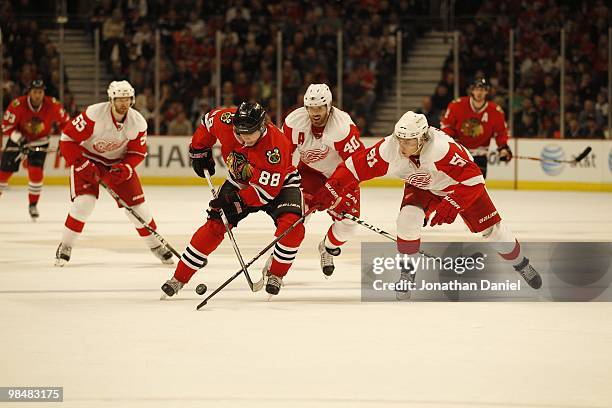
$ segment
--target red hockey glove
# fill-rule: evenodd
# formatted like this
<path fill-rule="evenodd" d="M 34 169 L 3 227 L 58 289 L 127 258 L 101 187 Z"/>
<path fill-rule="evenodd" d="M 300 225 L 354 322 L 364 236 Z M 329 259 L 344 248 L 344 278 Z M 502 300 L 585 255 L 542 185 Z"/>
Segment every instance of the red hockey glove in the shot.
<path fill-rule="evenodd" d="M 119 185 L 129 180 L 133 175 L 133 169 L 131 165 L 124 163 L 119 163 L 111 166 L 109 173 L 109 177 L 111 182 L 115 185 Z"/>
<path fill-rule="evenodd" d="M 317 208 L 320 210 L 333 209 L 341 202 L 343 194 L 342 193 L 342 187 L 338 181 L 333 179 L 329 179 L 314 195 L 313 200 L 313 207 Z"/>
<path fill-rule="evenodd" d="M 97 183 L 100 177 L 100 171 L 96 165 L 88 159 L 83 157 L 76 159 L 73 165 L 75 174 L 81 177 L 85 181 L 92 183 Z"/>
<path fill-rule="evenodd" d="M 446 195 L 440 202 L 436 208 L 436 212 L 433 218 L 431 219 L 430 226 L 440 225 L 447 224 L 452 224 L 456 218 L 459 212 L 462 208 L 455 200 L 451 195 Z"/>
<path fill-rule="evenodd" d="M 499 160 L 502 162 L 510 162 L 513 156 L 512 152 L 509 146 L 507 145 L 508 144 L 500 146 L 497 150 L 497 151 L 499 155 Z"/>
<path fill-rule="evenodd" d="M 232 191 L 227 193 L 222 194 L 209 202 L 209 206 L 214 210 L 223 210 L 224 213 L 228 215 L 231 214 L 240 214 L 247 209 L 237 191 Z"/>

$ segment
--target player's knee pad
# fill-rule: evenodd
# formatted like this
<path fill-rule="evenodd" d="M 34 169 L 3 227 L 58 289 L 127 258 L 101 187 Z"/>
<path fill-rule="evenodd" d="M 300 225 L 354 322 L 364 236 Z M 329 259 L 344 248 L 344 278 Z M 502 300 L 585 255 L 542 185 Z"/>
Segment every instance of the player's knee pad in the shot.
<path fill-rule="evenodd" d="M 71 207 L 70 212 L 70 216 L 75 219 L 81 221 L 86 221 L 93 211 L 96 201 L 96 197 L 89 195 L 78 195 L 74 200 Z"/>
<path fill-rule="evenodd" d="M 498 222 L 498 223 L 484 231 L 482 233 L 483 238 L 493 246 L 498 252 L 503 253 L 507 253 L 511 252 L 514 248 L 516 243 L 516 239 L 511 230 L 502 222 Z"/>
<path fill-rule="evenodd" d="M 209 234 L 214 237 L 222 239 L 226 231 L 225 227 L 221 220 L 215 219 L 208 219 L 206 223 L 196 233 L 197 235 L 201 231 L 206 234 Z"/>
<path fill-rule="evenodd" d="M 42 167 L 29 166 L 28 169 L 28 177 L 30 182 L 38 183 L 42 182 L 43 178 L 43 171 Z"/>
<path fill-rule="evenodd" d="M 334 222 L 332 226 L 332 230 L 334 235 L 341 241 L 346 241 L 355 234 L 356 230 L 358 226 L 355 222 L 345 219 L 339 220 Z"/>
<path fill-rule="evenodd" d="M 143 203 L 131 207 L 133 211 L 137 213 L 140 217 L 148 223 L 153 219 L 147 205 Z M 124 209 L 128 219 L 136 226 L 141 228 L 142 224 L 128 209 Z"/>
<path fill-rule="evenodd" d="M 279 236 L 289 228 L 301 217 L 296 214 L 292 213 L 283 213 L 276 219 L 277 227 L 276 231 L 275 236 Z M 305 235 L 305 229 L 303 223 L 298 223 L 283 239 L 283 241 L 291 241 L 293 244 L 298 245 L 301 243 Z"/>
<path fill-rule="evenodd" d="M 420 238 L 421 230 L 425 216 L 423 209 L 419 207 L 410 205 L 406 205 L 401 209 L 397 219 L 397 236 L 404 240 L 415 240 Z"/>

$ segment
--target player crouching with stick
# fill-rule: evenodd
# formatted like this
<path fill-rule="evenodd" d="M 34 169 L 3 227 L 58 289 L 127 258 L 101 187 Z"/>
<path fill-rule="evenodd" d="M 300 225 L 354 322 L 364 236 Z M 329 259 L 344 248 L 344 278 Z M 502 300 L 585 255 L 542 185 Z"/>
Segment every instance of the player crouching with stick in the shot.
<path fill-rule="evenodd" d="M 264 210 L 272 219 L 276 227 L 275 236 L 280 237 L 286 229 L 293 228 L 275 244 L 273 253 L 268 260 L 263 272 L 267 277 L 266 291 L 272 295 L 278 294 L 284 277 L 293 263 L 305 233 L 304 224 L 292 225 L 303 216 L 302 195 L 300 188 L 300 175 L 292 164 L 292 144 L 275 125 L 266 122 L 266 112 L 259 103 L 242 102 L 238 108 L 217 108 L 206 114 L 192 138 L 190 153 L 194 170 L 199 177 L 206 178 L 211 183 L 210 175 L 215 174 L 215 164 L 212 152 L 213 145 L 219 140 L 222 155 L 228 168 L 229 176 L 209 204 L 208 219 L 193 235 L 177 266 L 173 277 L 163 284 L 162 291 L 168 296 L 173 296 L 188 282 L 198 269 L 203 268 L 208 262 L 208 257 L 222 242 L 226 233 L 231 241 L 244 273 L 253 291 L 257 290 L 252 283 L 232 234 L 232 228 L 251 213 Z"/>
<path fill-rule="evenodd" d="M 315 201 L 321 208 L 334 208 L 345 190 L 363 181 L 390 174 L 401 178 L 405 183 L 404 193 L 397 221 L 397 244 L 399 253 L 418 256 L 420 245 L 421 228 L 428 223 L 433 226 L 453 223 L 459 214 L 472 233 L 481 233 L 505 260 L 509 262 L 531 287 L 538 289 L 542 283 L 541 277 L 522 254 L 520 244 L 502 220 L 486 190 L 484 177 L 467 149 L 440 130 L 429 126 L 424 115 L 408 111 L 397 121 L 393 133 L 371 147 L 354 155 L 338 167 L 322 188 L 316 193 Z M 414 283 L 416 270 L 410 266 L 402 270 L 400 279 Z M 411 295 L 407 288 L 404 299 Z"/>

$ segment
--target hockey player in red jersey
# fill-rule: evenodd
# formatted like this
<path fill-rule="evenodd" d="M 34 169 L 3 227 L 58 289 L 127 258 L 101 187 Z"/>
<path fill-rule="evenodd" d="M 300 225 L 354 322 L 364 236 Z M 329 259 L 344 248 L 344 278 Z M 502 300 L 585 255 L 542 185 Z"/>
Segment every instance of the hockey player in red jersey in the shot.
<path fill-rule="evenodd" d="M 43 184 L 43 169 L 49 142 L 49 137 L 55 122 L 60 131 L 70 119 L 60 102 L 53 98 L 45 95 L 45 83 L 40 79 L 32 81 L 27 94 L 12 101 L 4 114 L 2 124 L 2 133 L 0 137 L 0 147 L 1 149 L 3 136 L 7 136 L 8 140 L 0 161 L 0 196 L 8 185 L 8 181 L 14 172 L 18 171 L 22 156 L 27 156 L 29 213 L 34 221 L 40 216 L 37 207 Z"/>
<path fill-rule="evenodd" d="M 540 288 L 542 282 L 540 276 L 521 253 L 520 244 L 502 220 L 487 192 L 482 174 L 465 147 L 456 142 L 440 130 L 429 126 L 424 115 L 409 111 L 395 124 L 394 133 L 362 152 L 357 153 L 340 166 L 315 196 L 315 202 L 322 208 L 334 207 L 345 189 L 363 181 L 389 174 L 399 177 L 405 182 L 404 194 L 397 220 L 397 245 L 400 253 L 417 256 L 420 246 L 421 228 L 429 222 L 430 226 L 453 223 L 459 214 L 472 233 L 481 233 L 505 260 L 509 261 L 531 287 Z M 407 269 L 402 271 L 400 279 L 414 282 L 415 271 Z M 409 290 L 398 296 L 410 297 Z"/>
<path fill-rule="evenodd" d="M 162 291 L 168 296 L 173 296 L 189 281 L 196 271 L 207 264 L 207 258 L 223 240 L 226 230 L 218 210 L 222 210 L 232 228 L 250 214 L 259 211 L 264 211 L 272 218 L 276 226 L 275 236 L 279 236 L 303 215 L 300 175 L 291 163 L 291 145 L 279 129 L 270 123 L 266 124 L 266 111 L 257 103 L 242 102 L 237 108 L 217 108 L 206 114 L 192 138 L 190 153 L 194 170 L 199 177 L 205 177 L 205 171 L 212 175 L 215 171 L 215 164 L 212 154 L 212 146 L 219 140 L 222 155 L 227 165 L 229 176 L 220 189 L 217 198 L 210 201 L 207 221 L 193 235 L 178 264 L 173 277 L 162 285 Z M 264 269 L 264 273 L 267 277 L 266 291 L 272 295 L 278 294 L 284 277 L 296 256 L 299 247 L 304 237 L 304 225 L 300 223 L 277 243 Z"/>
<path fill-rule="evenodd" d="M 151 229 L 156 229 L 156 225 L 145 202 L 145 198 L 136 168 L 144 159 L 147 153 L 146 141 L 147 131 L 147 123 L 140 113 L 130 107 L 135 103 L 135 91 L 127 81 L 112 81 L 107 90 L 109 101 L 92 105 L 75 118 L 65 127 L 60 140 L 60 150 L 70 168 L 70 191 L 72 203 L 65 224 L 61 242 L 56 251 L 56 266 L 63 266 L 70 260 L 72 248 L 94 208 L 99 192 L 101 181 L 118 194 L 121 199 L 145 220 Z M 127 209 L 126 214 L 155 256 L 166 264 L 172 264 L 172 253 L 153 236 Z"/>
<path fill-rule="evenodd" d="M 283 130 L 286 137 L 291 141 L 293 150 L 299 153 L 298 170 L 302 180 L 302 187 L 306 205 L 312 207 L 312 197 L 331 175 L 339 164 L 355 153 L 364 149 L 358 129 L 348 114 L 332 105 L 332 92 L 326 84 L 311 84 L 307 89 L 304 96 L 304 105 L 290 113 L 285 120 Z M 340 255 L 341 251 L 340 247 L 354 234 L 356 223 L 330 214 L 333 221 L 325 236 L 318 246 L 322 271 L 327 276 L 332 275 L 334 268 L 333 257 Z M 359 218 L 360 202 L 359 187 L 357 185 L 334 210 L 338 214 L 345 212 Z"/>
<path fill-rule="evenodd" d="M 503 111 L 500 106 L 491 101 L 487 101 L 486 97 L 489 89 L 489 85 L 485 78 L 479 77 L 474 81 L 469 90 L 470 96 L 462 97 L 451 102 L 448 106 L 445 114 L 441 120 L 441 129 L 468 149 L 485 178 L 487 173 L 488 152 L 491 139 L 495 138 L 500 161 L 509 162 L 512 158 L 512 152 L 508 144 L 508 130 Z"/>

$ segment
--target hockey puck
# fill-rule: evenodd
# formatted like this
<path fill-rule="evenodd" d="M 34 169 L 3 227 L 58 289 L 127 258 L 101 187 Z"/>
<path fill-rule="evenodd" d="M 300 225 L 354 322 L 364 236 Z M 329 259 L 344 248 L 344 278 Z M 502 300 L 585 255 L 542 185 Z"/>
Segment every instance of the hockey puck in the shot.
<path fill-rule="evenodd" d="M 207 287 L 205 284 L 201 283 L 202 284 L 198 284 L 195 290 L 198 295 L 202 295 L 206 293 L 207 289 Z"/>

